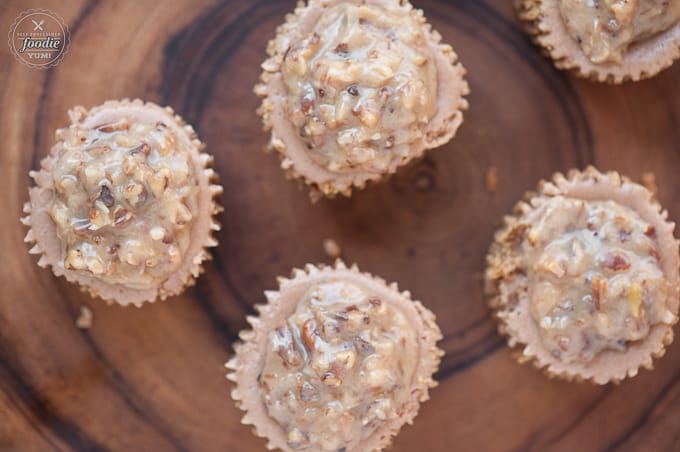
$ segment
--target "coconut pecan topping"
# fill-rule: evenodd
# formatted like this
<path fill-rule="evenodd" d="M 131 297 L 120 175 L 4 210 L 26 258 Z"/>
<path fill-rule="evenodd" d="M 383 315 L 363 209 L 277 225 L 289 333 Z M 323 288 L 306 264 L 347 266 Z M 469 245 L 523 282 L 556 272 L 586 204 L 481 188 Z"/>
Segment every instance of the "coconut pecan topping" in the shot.
<path fill-rule="evenodd" d="M 527 239 L 521 245 L 529 278 L 531 313 L 539 327 L 544 345 L 557 358 L 565 362 L 579 361 L 588 362 L 601 352 L 607 350 L 625 350 L 628 344 L 645 338 L 653 325 L 660 323 L 669 315 L 665 302 L 668 292 L 668 282 L 656 257 L 658 245 L 648 233 L 650 226 L 634 211 L 613 201 L 586 201 L 555 196 L 539 208 L 537 221 L 524 233 Z"/>
<path fill-rule="evenodd" d="M 294 313 L 270 333 L 265 364 L 260 375 L 260 384 L 268 414 L 286 431 L 288 447 L 296 450 L 325 451 L 352 450 L 363 439 L 369 436 L 384 420 L 396 415 L 410 396 L 410 387 L 418 360 L 417 337 L 413 327 L 400 311 L 351 283 L 338 281 L 315 285 L 303 296 Z"/>
<path fill-rule="evenodd" d="M 359 169 L 374 172 L 384 172 L 392 162 L 408 156 L 412 144 L 423 138 L 424 131 L 429 121 L 437 112 L 437 70 L 421 24 L 414 17 L 399 10 L 384 10 L 374 5 L 343 3 L 325 9 L 313 32 L 306 37 L 292 44 L 285 56 L 282 71 L 289 98 L 287 106 L 289 116 L 301 138 L 307 142 L 311 157 L 320 165 L 337 172 Z"/>
<path fill-rule="evenodd" d="M 190 226 L 197 208 L 197 182 L 191 170 L 191 155 L 180 147 L 175 132 L 164 125 L 139 123 L 124 117 L 117 120 L 97 125 L 91 129 L 71 128 L 62 134 L 63 141 L 52 176 L 54 198 L 49 211 L 64 249 L 64 267 L 70 270 L 91 274 L 110 284 L 120 284 L 137 289 L 151 288 L 168 277 L 178 266 L 189 244 Z"/>
<path fill-rule="evenodd" d="M 593 63 L 621 62 L 624 52 L 635 43 L 649 38 L 670 28 L 680 20 L 680 0 L 560 0 L 560 10 L 567 29 L 572 37 L 578 42 L 584 52 Z"/>

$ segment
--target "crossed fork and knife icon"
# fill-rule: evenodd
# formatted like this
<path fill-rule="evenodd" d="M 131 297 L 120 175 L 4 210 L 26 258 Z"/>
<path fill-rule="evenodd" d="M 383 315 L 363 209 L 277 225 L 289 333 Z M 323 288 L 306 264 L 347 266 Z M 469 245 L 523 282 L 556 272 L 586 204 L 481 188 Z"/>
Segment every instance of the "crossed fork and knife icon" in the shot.
<path fill-rule="evenodd" d="M 35 25 L 34 30 L 35 31 L 39 30 L 44 31 L 42 27 L 44 25 L 45 21 L 44 19 L 40 20 L 40 22 L 36 22 L 36 21 L 32 19 L 33 24 Z"/>

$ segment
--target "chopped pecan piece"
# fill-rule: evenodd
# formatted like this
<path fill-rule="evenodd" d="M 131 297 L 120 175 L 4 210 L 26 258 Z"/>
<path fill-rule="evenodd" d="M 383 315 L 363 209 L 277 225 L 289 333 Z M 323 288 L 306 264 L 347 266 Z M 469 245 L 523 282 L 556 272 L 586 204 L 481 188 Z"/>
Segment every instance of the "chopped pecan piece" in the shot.
<path fill-rule="evenodd" d="M 617 253 L 606 253 L 603 258 L 603 266 L 608 269 L 615 271 L 621 271 L 626 270 L 630 268 L 630 261 L 626 257 L 621 255 Z"/>
<path fill-rule="evenodd" d="M 149 145 L 147 143 L 143 142 L 142 143 L 129 151 L 129 153 L 133 155 L 139 153 L 146 155 L 149 155 L 151 149 Z"/>
<path fill-rule="evenodd" d="M 134 218 L 132 213 L 123 208 L 118 208 L 114 213 L 114 226 L 122 226 L 126 224 Z"/>
<path fill-rule="evenodd" d="M 100 132 L 109 133 L 116 131 L 120 131 L 127 130 L 129 126 L 129 121 L 125 118 L 120 119 L 120 120 L 108 123 L 106 123 L 96 126 L 95 129 Z"/>
<path fill-rule="evenodd" d="M 340 54 L 344 54 L 348 53 L 349 49 L 349 47 L 347 43 L 339 43 L 334 50 L 334 52 Z"/>
<path fill-rule="evenodd" d="M 339 321 L 344 322 L 348 321 L 349 319 L 348 315 L 346 313 L 340 312 L 338 312 L 334 314 L 334 318 Z"/>
<path fill-rule="evenodd" d="M 321 379 L 324 384 L 331 387 L 338 387 L 342 384 L 343 380 L 338 375 L 331 371 L 329 371 L 324 374 Z"/>
<path fill-rule="evenodd" d="M 314 105 L 314 100 L 308 96 L 304 96 L 301 100 L 300 107 L 301 105 L 301 111 L 305 113 L 307 113 L 311 111 Z"/>
<path fill-rule="evenodd" d="M 102 202 L 105 206 L 109 208 L 113 206 L 115 200 L 111 194 L 110 188 L 105 185 L 100 185 L 97 190 L 92 193 L 88 199 L 91 204 L 98 200 Z"/>
<path fill-rule="evenodd" d="M 289 328 L 285 327 L 278 327 L 275 332 L 281 337 L 280 345 L 277 347 L 276 352 L 282 360 L 286 367 L 293 366 L 291 367 L 296 367 L 302 364 L 302 357 L 299 352 L 295 341 Z"/>
<path fill-rule="evenodd" d="M 100 191 L 98 198 L 107 207 L 112 207 L 115 201 L 115 200 L 111 194 L 110 189 L 106 185 L 102 185 Z"/>
<path fill-rule="evenodd" d="M 601 302 L 606 298 L 607 288 L 607 280 L 603 278 L 598 275 L 594 275 L 592 279 L 592 297 L 596 310 L 600 310 L 601 306 Z"/>
<path fill-rule="evenodd" d="M 661 261 L 661 257 L 658 251 L 654 248 L 650 248 L 650 252 L 649 250 L 650 255 L 654 257 L 656 260 L 660 262 Z"/>
<path fill-rule="evenodd" d="M 302 329 L 301 333 L 301 337 L 304 345 L 309 352 L 313 351 L 315 347 L 315 339 L 318 334 L 316 331 L 317 326 L 315 321 L 310 319 L 305 322 Z"/>

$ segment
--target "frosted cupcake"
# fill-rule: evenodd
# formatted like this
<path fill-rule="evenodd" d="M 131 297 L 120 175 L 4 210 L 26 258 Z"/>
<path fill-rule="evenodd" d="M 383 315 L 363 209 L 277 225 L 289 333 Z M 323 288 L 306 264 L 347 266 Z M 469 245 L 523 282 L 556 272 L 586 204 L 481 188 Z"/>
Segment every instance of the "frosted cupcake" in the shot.
<path fill-rule="evenodd" d="M 253 329 L 239 334 L 243 342 L 236 345 L 236 353 L 226 366 L 234 372 L 227 376 L 237 384 L 231 395 L 246 413 L 242 422 L 254 425 L 257 435 L 266 438 L 270 449 L 278 448 L 285 451 L 371 451 L 384 449 L 405 423 L 411 423 L 417 413 L 420 403 L 428 399 L 428 389 L 435 386 L 432 375 L 438 367 L 443 352 L 434 345 L 442 337 L 432 313 L 410 297 L 409 292 L 399 292 L 395 284 L 386 285 L 384 281 L 338 262 L 335 267 L 306 266 L 305 270 L 295 270 L 291 279 L 279 279 L 279 291 L 266 292 L 268 304 L 258 307 L 259 316 L 247 318 Z"/>
<path fill-rule="evenodd" d="M 614 83 L 630 80 L 635 81 L 653 76 L 673 63 L 680 55 L 680 0 L 516 0 L 517 9 L 526 29 L 553 60 L 558 68 L 574 70 L 578 76 Z"/>
<path fill-rule="evenodd" d="M 462 122 L 467 103 L 463 96 L 469 92 L 464 69 L 450 46 L 441 44 L 441 36 L 427 24 L 422 13 L 407 2 L 398 0 L 343 1 L 339 0 L 309 0 L 308 4 L 297 9 L 278 30 L 276 38 L 269 43 L 268 50 L 270 57 L 263 65 L 262 83 L 256 87 L 256 93 L 264 99 L 259 112 L 266 128 L 272 132 L 270 147 L 280 152 L 283 166 L 289 176 L 302 179 L 309 185 L 313 200 L 321 196 L 350 195 L 353 187 L 363 188 L 368 181 L 380 179 L 429 149 L 443 145 L 453 137 Z"/>
<path fill-rule="evenodd" d="M 51 266 L 54 273 L 80 285 L 95 296 L 124 305 L 139 304 L 179 293 L 200 274 L 202 261 L 209 257 L 206 248 L 217 244 L 211 233 L 220 228 L 212 217 L 219 210 L 213 198 L 221 192 L 221 187 L 213 183 L 216 174 L 208 167 L 212 160 L 190 126 L 170 109 L 137 100 L 109 101 L 88 111 L 82 107 L 75 107 L 69 112 L 71 126 L 56 131 L 56 143 L 41 164 L 41 170 L 29 173 L 36 183 L 29 191 L 30 201 L 25 205 L 23 223 L 30 227 L 25 241 L 34 243 L 31 253 L 40 255 L 39 266 Z"/>
<path fill-rule="evenodd" d="M 505 218 L 504 227 L 498 231 L 488 256 L 486 284 L 491 306 L 499 320 L 501 333 L 507 335 L 509 345 L 520 349 L 520 361 L 532 363 L 551 375 L 573 380 L 591 380 L 600 385 L 637 375 L 640 366 L 652 369 L 652 358 L 662 356 L 673 338 L 672 325 L 677 322 L 679 279 L 678 243 L 673 235 L 674 226 L 648 190 L 614 173 L 602 174 L 591 167 L 582 172 L 572 171 L 566 177 L 557 173 L 552 181 L 540 183 L 538 193 L 528 193 L 526 200 L 518 204 L 513 215 Z"/>

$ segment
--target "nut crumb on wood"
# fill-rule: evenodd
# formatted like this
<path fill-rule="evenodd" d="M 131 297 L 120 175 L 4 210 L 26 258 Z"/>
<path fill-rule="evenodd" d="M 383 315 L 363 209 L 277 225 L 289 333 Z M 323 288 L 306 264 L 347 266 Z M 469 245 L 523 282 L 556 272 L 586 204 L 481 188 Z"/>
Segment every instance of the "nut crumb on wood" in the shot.
<path fill-rule="evenodd" d="M 655 174 L 652 172 L 643 172 L 641 175 L 641 180 L 644 186 L 652 193 L 656 195 L 658 191 L 658 187 L 656 181 Z"/>
<path fill-rule="evenodd" d="M 341 249 L 338 243 L 333 239 L 325 239 L 323 242 L 323 248 L 326 255 L 331 258 L 336 259 L 341 256 Z"/>
<path fill-rule="evenodd" d="M 489 193 L 495 193 L 497 188 L 497 169 L 495 166 L 491 166 L 487 169 L 486 176 L 486 188 Z"/>
<path fill-rule="evenodd" d="M 78 317 L 75 322 L 77 327 L 81 329 L 88 329 L 92 327 L 93 321 L 93 313 L 89 308 L 85 306 L 81 306 L 80 313 Z"/>

